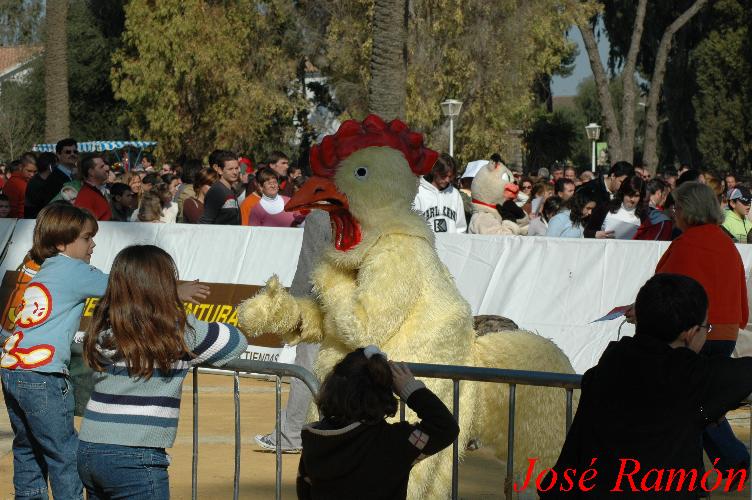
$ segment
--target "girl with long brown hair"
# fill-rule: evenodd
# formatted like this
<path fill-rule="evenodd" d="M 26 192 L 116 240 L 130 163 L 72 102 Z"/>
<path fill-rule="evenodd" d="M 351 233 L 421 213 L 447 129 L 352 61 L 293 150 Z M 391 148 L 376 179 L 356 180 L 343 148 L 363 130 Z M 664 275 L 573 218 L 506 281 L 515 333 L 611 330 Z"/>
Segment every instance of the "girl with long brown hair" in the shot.
<path fill-rule="evenodd" d="M 96 308 L 84 342 L 84 359 L 95 371 L 93 376 L 95 385 L 86 408 L 79 437 L 78 470 L 90 498 L 109 498 L 113 496 L 157 500 L 169 498 L 168 457 L 164 449 L 173 446 L 177 429 L 182 383 L 190 367 L 197 364 L 222 365 L 245 352 L 247 341 L 234 326 L 220 323 L 205 323 L 186 313 L 177 288 L 177 270 L 173 260 L 164 250 L 152 245 L 136 245 L 124 249 L 114 259 L 106 292 Z"/>

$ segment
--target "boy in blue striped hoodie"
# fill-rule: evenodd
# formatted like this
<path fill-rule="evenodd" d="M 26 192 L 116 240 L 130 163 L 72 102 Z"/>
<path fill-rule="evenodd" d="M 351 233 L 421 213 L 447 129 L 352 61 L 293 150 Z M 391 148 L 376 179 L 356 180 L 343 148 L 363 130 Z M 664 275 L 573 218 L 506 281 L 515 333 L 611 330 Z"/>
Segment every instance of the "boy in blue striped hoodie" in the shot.
<path fill-rule="evenodd" d="M 90 499 L 119 498 L 158 500 L 169 498 L 168 457 L 164 449 L 173 446 L 177 429 L 183 380 L 191 366 L 203 363 L 220 366 L 237 357 L 247 348 L 247 340 L 234 326 L 220 323 L 206 323 L 187 315 L 177 294 L 177 270 L 169 255 L 154 245 L 130 246 L 119 253 L 112 266 L 109 283 L 104 296 L 97 306 L 85 340 L 84 359 L 94 370 L 95 387 L 88 402 L 81 427 L 78 454 L 78 470 Z"/>

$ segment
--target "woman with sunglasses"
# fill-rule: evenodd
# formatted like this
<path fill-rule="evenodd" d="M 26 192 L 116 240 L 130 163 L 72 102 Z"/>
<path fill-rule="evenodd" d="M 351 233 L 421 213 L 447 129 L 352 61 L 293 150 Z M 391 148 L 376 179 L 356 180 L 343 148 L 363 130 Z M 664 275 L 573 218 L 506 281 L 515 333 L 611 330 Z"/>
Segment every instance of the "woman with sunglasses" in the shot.
<path fill-rule="evenodd" d="M 531 197 L 533 186 L 533 182 L 527 177 L 522 177 L 518 184 L 519 184 L 520 188 L 516 201 L 517 205 L 524 210 L 528 217 L 531 215 L 532 209 L 532 201 Z"/>

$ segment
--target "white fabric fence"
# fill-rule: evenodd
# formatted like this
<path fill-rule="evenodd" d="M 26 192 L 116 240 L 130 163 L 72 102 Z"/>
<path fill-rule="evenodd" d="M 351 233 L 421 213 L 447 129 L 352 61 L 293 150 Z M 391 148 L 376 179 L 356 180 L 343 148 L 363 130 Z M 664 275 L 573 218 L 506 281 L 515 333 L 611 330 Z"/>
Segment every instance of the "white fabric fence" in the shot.
<path fill-rule="evenodd" d="M 520 325 L 555 341 L 570 358 L 577 372 L 582 373 L 596 362 L 609 341 L 616 339 L 619 320 L 591 323 L 614 307 L 632 303 L 640 286 L 651 276 L 668 243 L 656 242 L 555 239 L 551 238 L 445 234 L 437 237 L 437 252 L 455 278 L 459 290 L 470 304 L 474 314 L 494 314 L 506 316 Z M 172 224 L 152 224 L 100 222 L 92 264 L 107 272 L 117 252 L 128 245 L 139 243 L 155 244 L 169 252 L 177 263 L 181 279 L 198 279 L 209 282 L 234 284 L 263 285 L 271 274 L 278 274 L 282 283 L 289 287 L 294 274 L 302 238 L 302 229 L 258 228 Z M 16 269 L 31 245 L 34 220 L 0 220 L 0 245 L 10 242 L 2 266 L 2 271 Z M 752 245 L 738 245 L 745 266 L 749 288 Z M 742 336 L 736 351 L 752 353 L 750 337 Z M 622 335 L 632 335 L 633 327 L 624 324 Z"/>

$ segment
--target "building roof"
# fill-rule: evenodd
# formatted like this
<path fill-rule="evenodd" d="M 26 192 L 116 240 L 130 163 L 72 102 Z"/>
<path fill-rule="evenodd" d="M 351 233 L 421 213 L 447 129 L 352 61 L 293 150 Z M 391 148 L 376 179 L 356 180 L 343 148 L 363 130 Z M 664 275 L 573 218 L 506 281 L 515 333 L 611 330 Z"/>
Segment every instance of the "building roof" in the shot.
<path fill-rule="evenodd" d="M 0 77 L 4 76 L 9 73 L 13 72 L 25 63 L 27 63 L 42 51 L 42 46 L 20 45 L 22 46 L 0 46 Z"/>

